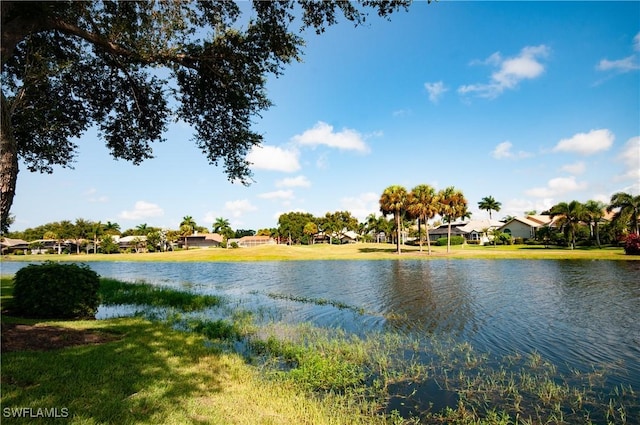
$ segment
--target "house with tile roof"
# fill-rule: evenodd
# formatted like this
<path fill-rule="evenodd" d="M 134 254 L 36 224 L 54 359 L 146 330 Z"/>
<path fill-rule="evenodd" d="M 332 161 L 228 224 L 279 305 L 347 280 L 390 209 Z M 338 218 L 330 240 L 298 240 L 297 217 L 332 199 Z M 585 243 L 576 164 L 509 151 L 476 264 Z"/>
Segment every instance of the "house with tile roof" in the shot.
<path fill-rule="evenodd" d="M 551 225 L 552 221 L 550 217 L 545 215 L 531 215 L 524 217 L 514 217 L 502 225 L 499 229 L 502 232 L 511 235 L 512 238 L 521 238 L 524 240 L 536 238 L 537 230 L 543 227 Z"/>

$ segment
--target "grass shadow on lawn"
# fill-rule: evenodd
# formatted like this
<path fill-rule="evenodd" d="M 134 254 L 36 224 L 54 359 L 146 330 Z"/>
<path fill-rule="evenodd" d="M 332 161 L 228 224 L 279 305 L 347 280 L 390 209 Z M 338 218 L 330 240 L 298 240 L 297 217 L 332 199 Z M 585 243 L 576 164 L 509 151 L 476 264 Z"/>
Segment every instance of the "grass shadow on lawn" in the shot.
<path fill-rule="evenodd" d="M 204 346 L 203 339 L 193 335 L 170 330 L 165 327 L 134 318 L 85 323 L 76 326 L 122 336 L 120 340 L 97 345 L 86 345 L 50 351 L 26 351 L 2 353 L 2 408 L 17 408 L 26 406 L 36 409 L 66 408 L 72 423 L 171 423 L 171 417 L 184 418 L 191 415 L 183 406 L 188 398 L 201 396 L 222 390 L 221 373 L 215 361 L 205 361 L 206 357 L 214 354 Z M 38 418 L 26 423 L 45 423 L 52 419 Z"/>

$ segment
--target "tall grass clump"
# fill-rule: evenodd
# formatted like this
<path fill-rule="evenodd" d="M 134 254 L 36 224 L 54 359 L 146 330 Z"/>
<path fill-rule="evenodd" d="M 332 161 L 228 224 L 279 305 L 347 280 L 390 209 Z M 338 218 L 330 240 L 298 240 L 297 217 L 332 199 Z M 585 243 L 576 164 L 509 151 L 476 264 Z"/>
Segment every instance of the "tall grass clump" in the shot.
<path fill-rule="evenodd" d="M 153 307 L 166 307 L 177 308 L 183 311 L 198 311 L 210 307 L 215 307 L 221 305 L 223 301 L 221 297 L 210 295 L 204 295 L 143 283 L 130 283 L 112 279 L 106 279 L 104 278 L 100 280 L 100 286 L 99 293 L 101 301 L 104 305 L 123 305 L 127 304 L 148 306 Z"/>

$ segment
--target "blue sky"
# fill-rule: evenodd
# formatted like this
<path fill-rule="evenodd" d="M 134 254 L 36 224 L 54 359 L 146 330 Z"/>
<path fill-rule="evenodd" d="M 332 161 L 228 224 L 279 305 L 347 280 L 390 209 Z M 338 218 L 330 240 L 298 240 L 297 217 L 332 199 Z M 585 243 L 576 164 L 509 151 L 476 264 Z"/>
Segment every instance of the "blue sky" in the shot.
<path fill-rule="evenodd" d="M 255 129 L 265 136 L 264 147 L 250 152 L 255 182 L 250 187 L 229 183 L 221 168 L 212 167 L 191 140 L 192 130 L 182 122 L 171 125 L 166 142 L 154 146 L 155 157 L 139 166 L 113 160 L 94 132 L 86 133 L 78 143 L 80 152 L 73 170 L 57 169 L 50 175 L 31 173 L 22 165 L 12 212 L 17 219 L 11 230 L 20 230 L 53 221 L 82 219 L 118 222 L 123 230 L 142 224 L 176 229 L 183 216 L 191 215 L 199 225 L 210 227 L 217 216 L 229 219 L 233 228 L 256 229 L 276 226 L 279 213 L 299 210 L 317 215 L 347 209 L 360 219 L 378 211 L 378 197 L 387 186 L 398 183 L 409 189 L 424 182 L 440 189 L 453 185 L 468 197 L 473 218 L 489 218 L 476 207 L 482 197 L 491 196 L 502 203 L 502 210 L 493 216 L 520 215 L 529 210 L 542 211 L 561 201 L 607 200 L 617 191 L 640 193 L 640 2 L 442 2 L 434 3 L 415 2 L 407 13 L 396 13 L 389 21 L 372 16 L 362 28 L 344 24 L 329 28 L 325 34 L 306 33 L 304 62 L 289 65 L 281 78 L 268 80 L 269 98 L 276 104 L 255 121 Z"/>

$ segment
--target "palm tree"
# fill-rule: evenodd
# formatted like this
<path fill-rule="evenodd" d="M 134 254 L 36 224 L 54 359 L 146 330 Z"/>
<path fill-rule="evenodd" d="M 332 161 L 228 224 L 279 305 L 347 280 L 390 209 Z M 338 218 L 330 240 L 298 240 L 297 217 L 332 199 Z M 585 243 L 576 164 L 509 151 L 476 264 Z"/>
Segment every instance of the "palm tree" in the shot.
<path fill-rule="evenodd" d="M 213 232 L 218 233 L 226 237 L 227 239 L 233 236 L 233 231 L 231 228 L 229 220 L 222 217 L 218 217 L 213 224 Z"/>
<path fill-rule="evenodd" d="M 428 220 L 434 217 L 438 212 L 437 198 L 435 189 L 429 185 L 423 184 L 415 187 L 408 195 L 408 204 L 407 209 L 410 215 L 418 219 L 419 240 L 420 252 L 422 252 L 421 221 L 425 224 L 428 249 L 428 255 L 431 255 L 431 250 L 428 225 Z"/>
<path fill-rule="evenodd" d="M 400 243 L 401 225 L 401 218 L 406 207 L 407 201 L 407 192 L 404 187 L 397 185 L 392 185 L 385 189 L 379 201 L 381 212 L 385 215 L 393 213 L 396 226 L 397 238 L 396 242 L 397 246 L 397 254 L 401 253 Z"/>
<path fill-rule="evenodd" d="M 113 223 L 109 221 L 108 220 L 106 224 L 105 224 L 103 229 L 104 233 L 111 235 L 116 235 L 120 233 L 120 225 L 117 223 Z"/>
<path fill-rule="evenodd" d="M 184 237 L 185 243 L 185 247 L 188 251 L 188 244 L 187 237 L 193 234 L 194 229 L 197 225 L 194 219 L 190 216 L 184 216 L 182 221 L 180 224 L 180 235 Z"/>
<path fill-rule="evenodd" d="M 557 222 L 561 227 L 565 227 L 569 233 L 571 242 L 571 249 L 574 249 L 576 244 L 576 231 L 580 222 L 585 218 L 584 206 L 579 202 L 574 200 L 569 203 L 563 202 L 557 204 L 552 207 L 549 212 L 550 218 L 560 217 Z"/>
<path fill-rule="evenodd" d="M 438 212 L 448 223 L 447 244 L 447 253 L 451 252 L 450 251 L 451 227 L 451 223 L 458 218 L 468 217 L 469 213 L 467 209 L 467 201 L 462 192 L 458 190 L 455 187 L 451 186 L 445 189 L 440 191 L 437 196 L 439 205 Z"/>
<path fill-rule="evenodd" d="M 607 212 L 617 210 L 612 220 L 615 222 L 622 221 L 630 227 L 632 233 L 640 234 L 640 195 L 634 196 L 628 193 L 618 192 L 611 196 L 610 205 L 606 208 Z"/>
<path fill-rule="evenodd" d="M 605 205 L 603 202 L 593 200 L 589 200 L 584 204 L 584 208 L 585 218 L 589 219 L 590 226 L 592 229 L 592 236 L 595 234 L 596 241 L 598 248 L 601 248 L 599 232 L 599 224 L 602 219 L 604 215 Z"/>
<path fill-rule="evenodd" d="M 489 215 L 491 221 L 492 217 L 491 211 L 494 211 L 499 212 L 501 207 L 501 203 L 497 201 L 491 196 L 487 196 L 487 197 L 482 198 L 480 202 L 478 202 L 478 206 L 481 210 L 485 210 L 489 212 Z"/>
<path fill-rule="evenodd" d="M 135 233 L 139 235 L 146 235 L 148 234 L 150 230 L 148 227 L 147 223 L 143 223 L 136 226 L 136 231 Z"/>

